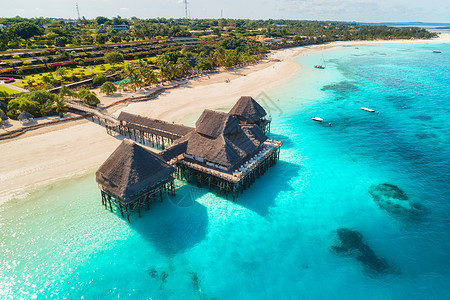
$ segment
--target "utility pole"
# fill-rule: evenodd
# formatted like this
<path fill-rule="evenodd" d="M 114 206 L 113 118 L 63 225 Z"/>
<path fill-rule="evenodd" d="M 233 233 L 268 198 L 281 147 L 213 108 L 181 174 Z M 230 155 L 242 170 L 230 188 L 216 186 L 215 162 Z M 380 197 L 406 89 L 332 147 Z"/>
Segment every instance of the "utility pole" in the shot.
<path fill-rule="evenodd" d="M 223 9 L 221 9 L 221 18 L 223 18 Z"/>
<path fill-rule="evenodd" d="M 78 18 L 78 20 L 81 20 L 79 10 L 78 4 L 76 1 L 76 7 Z"/>
<path fill-rule="evenodd" d="M 188 1 L 186 0 L 184 0 L 185 8 L 185 18 L 188 19 Z"/>

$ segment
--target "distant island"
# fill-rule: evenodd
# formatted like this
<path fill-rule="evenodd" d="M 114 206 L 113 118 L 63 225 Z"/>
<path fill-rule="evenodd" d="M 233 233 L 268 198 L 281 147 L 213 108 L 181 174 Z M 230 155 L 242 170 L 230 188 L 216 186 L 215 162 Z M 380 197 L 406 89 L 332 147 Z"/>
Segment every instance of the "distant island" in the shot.
<path fill-rule="evenodd" d="M 91 20 L 83 18 L 78 20 L 45 18 L 28 19 L 19 17 L 0 19 L 0 99 L 2 106 L 0 114 L 16 120 L 22 112 L 26 112 L 36 117 L 55 115 L 63 116 L 66 109 L 65 98 L 77 99 L 87 105 L 96 106 L 99 102 L 97 95 L 86 88 L 101 87 L 100 92 L 110 95 L 121 89 L 136 89 L 216 69 L 252 64 L 264 58 L 269 50 L 339 41 L 365 40 L 426 39 L 434 38 L 436 34 L 419 27 L 391 27 L 383 25 L 370 25 L 342 22 L 279 20 L 205 19 L 145 19 L 116 17 L 111 19 L 101 16 Z"/>

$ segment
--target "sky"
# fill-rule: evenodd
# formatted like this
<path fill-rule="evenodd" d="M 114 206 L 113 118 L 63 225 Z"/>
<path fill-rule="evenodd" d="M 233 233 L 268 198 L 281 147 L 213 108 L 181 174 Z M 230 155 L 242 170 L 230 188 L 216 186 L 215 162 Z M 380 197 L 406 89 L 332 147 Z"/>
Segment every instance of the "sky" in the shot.
<path fill-rule="evenodd" d="M 444 0 L 292 0 L 188 0 L 188 10 L 191 18 L 220 18 L 222 11 L 225 18 L 262 19 L 328 20 L 339 21 L 374 22 L 435 22 L 450 23 L 450 0 Z M 159 17 L 172 18 L 180 18 L 185 16 L 184 0 L 29 0 L 0 0 L 0 17 L 12 17 L 16 16 L 29 17 L 44 17 L 77 18 L 76 3 L 77 1 L 81 15 L 89 19 L 99 16 L 113 17 L 118 16 L 124 17 L 153 18 Z"/>

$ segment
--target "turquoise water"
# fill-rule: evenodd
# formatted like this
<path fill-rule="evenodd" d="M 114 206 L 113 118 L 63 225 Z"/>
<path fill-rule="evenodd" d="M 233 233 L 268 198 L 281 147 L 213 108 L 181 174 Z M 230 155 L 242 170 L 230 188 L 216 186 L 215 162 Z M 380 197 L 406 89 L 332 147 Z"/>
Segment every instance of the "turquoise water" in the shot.
<path fill-rule="evenodd" d="M 280 162 L 233 203 L 190 185 L 181 186 L 172 200 L 156 204 L 139 219 L 134 215 L 130 224 L 103 208 L 93 174 L 53 184 L 0 206 L 0 298 L 108 299 L 112 298 L 157 299 L 446 299 L 450 293 L 450 242 L 450 123 L 448 103 L 450 96 L 450 45 L 378 45 L 374 46 L 340 48 L 297 58 L 302 68 L 296 76 L 274 91 L 265 92 L 273 101 L 263 100 L 273 116 L 272 137 L 284 140 Z M 394 271 L 374 276 L 356 257 L 338 255 L 331 248 L 336 242 L 336 231 L 341 227 L 359 231 L 374 253 L 388 262 Z M 370 187 L 383 183 L 394 184 L 407 193 L 409 200 L 421 204 L 420 215 L 393 214 L 379 207 L 369 192 Z M 313 69 L 323 55 L 328 63 L 325 70 Z M 311 121 L 312 116 L 322 117 L 331 127 Z M 361 111 L 361 105 L 375 109 L 379 114 Z M 440 54 L 431 53 L 436 49 L 442 50 Z"/>
<path fill-rule="evenodd" d="M 118 85 L 123 82 L 127 82 L 131 81 L 127 78 L 123 79 L 119 81 L 113 82 L 113 84 Z"/>

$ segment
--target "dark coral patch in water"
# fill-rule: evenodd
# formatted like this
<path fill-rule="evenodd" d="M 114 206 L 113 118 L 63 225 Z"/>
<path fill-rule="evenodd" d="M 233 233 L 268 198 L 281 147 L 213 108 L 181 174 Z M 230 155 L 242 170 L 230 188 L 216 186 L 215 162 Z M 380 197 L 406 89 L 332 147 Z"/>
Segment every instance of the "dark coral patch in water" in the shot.
<path fill-rule="evenodd" d="M 412 116 L 409 118 L 414 119 L 425 121 L 431 121 L 433 118 L 431 116 L 423 115 L 419 115 L 415 116 Z"/>
<path fill-rule="evenodd" d="M 398 187 L 392 184 L 384 183 L 376 186 L 372 186 L 370 190 L 369 191 L 373 197 L 382 198 L 392 198 L 400 200 L 408 200 L 408 197 L 406 193 Z"/>
<path fill-rule="evenodd" d="M 330 247 L 337 253 L 345 256 L 349 256 L 353 257 L 362 264 L 370 276 L 377 275 L 381 275 L 391 273 L 395 270 L 387 262 L 386 260 L 377 256 L 374 252 L 365 242 L 363 238 L 362 234 L 357 231 L 346 228 L 341 228 L 337 230 L 337 240 L 336 245 Z"/>
<path fill-rule="evenodd" d="M 395 108 L 400 109 L 410 109 L 412 102 L 416 99 L 409 97 L 405 96 L 393 95 L 389 95 L 391 96 L 387 96 L 384 98 L 393 104 Z"/>
<path fill-rule="evenodd" d="M 323 86 L 321 90 L 324 91 L 330 90 L 338 93 L 343 94 L 350 92 L 358 91 L 360 89 L 355 85 L 346 81 L 344 81 L 337 83 Z"/>
<path fill-rule="evenodd" d="M 407 217 L 415 217 L 423 215 L 424 209 L 421 204 L 408 201 L 408 197 L 406 193 L 398 187 L 394 185 L 386 183 L 382 183 L 384 184 L 374 185 L 369 188 L 369 192 L 378 206 L 386 211 L 391 214 L 396 216 Z"/>

